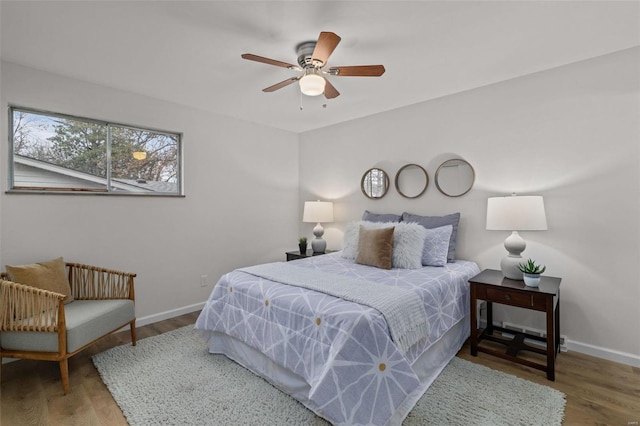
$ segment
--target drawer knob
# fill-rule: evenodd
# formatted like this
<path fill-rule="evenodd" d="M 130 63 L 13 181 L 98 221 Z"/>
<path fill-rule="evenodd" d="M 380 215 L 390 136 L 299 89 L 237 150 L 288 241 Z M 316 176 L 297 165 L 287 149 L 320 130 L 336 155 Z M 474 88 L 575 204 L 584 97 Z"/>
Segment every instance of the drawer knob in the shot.
<path fill-rule="evenodd" d="M 505 299 L 508 301 L 512 300 L 511 299 L 511 297 L 508 293 L 506 296 L 505 294 Z"/>

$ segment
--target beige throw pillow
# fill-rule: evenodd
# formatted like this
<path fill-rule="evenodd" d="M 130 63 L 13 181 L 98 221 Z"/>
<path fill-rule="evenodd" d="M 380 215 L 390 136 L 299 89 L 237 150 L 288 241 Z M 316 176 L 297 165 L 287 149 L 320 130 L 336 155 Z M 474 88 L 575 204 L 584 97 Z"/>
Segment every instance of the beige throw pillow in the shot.
<path fill-rule="evenodd" d="M 50 261 L 20 266 L 5 265 L 10 280 L 14 282 L 58 293 L 65 295 L 64 303 L 67 304 L 74 300 L 71 293 L 71 289 L 66 272 L 65 263 L 62 257 Z"/>
<path fill-rule="evenodd" d="M 385 269 L 392 269 L 394 227 L 383 228 L 379 229 L 368 229 L 361 225 L 359 231 L 359 237 L 357 254 L 355 262 L 359 264 L 367 265 Z"/>

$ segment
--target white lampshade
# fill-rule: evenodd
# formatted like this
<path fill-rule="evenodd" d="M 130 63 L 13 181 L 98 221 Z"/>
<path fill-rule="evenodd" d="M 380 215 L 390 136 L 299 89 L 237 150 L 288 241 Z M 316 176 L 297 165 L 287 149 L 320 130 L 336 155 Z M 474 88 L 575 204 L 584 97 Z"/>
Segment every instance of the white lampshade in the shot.
<path fill-rule="evenodd" d="M 514 195 L 504 197 L 493 197 L 488 199 L 487 208 L 486 230 L 512 231 L 511 235 L 506 238 L 504 245 L 508 255 L 501 260 L 501 270 L 505 277 L 516 280 L 523 280 L 523 274 L 518 267 L 522 260 L 521 253 L 526 249 L 526 241 L 519 235 L 518 231 L 528 231 L 547 230 L 547 224 L 543 200 L 543 196 L 518 196 Z"/>
<path fill-rule="evenodd" d="M 488 198 L 487 211 L 486 230 L 523 231 L 547 230 L 547 224 L 543 200 L 543 196 L 511 196 Z"/>
<path fill-rule="evenodd" d="M 307 72 L 299 81 L 300 89 L 302 93 L 308 96 L 317 96 L 323 94 L 324 92 L 326 82 L 324 78 L 314 72 Z"/>
<path fill-rule="evenodd" d="M 326 223 L 329 222 L 333 222 L 333 202 L 311 201 L 306 201 L 304 207 L 303 218 L 303 222 L 309 222 L 318 223 L 322 222 Z"/>
<path fill-rule="evenodd" d="M 324 230 L 320 222 L 333 222 L 333 202 L 307 201 L 304 206 L 303 218 L 303 222 L 312 222 L 317 223 L 313 230 L 315 237 L 312 241 L 311 245 L 314 254 L 324 253 L 326 248 L 326 242 L 322 237 Z"/>

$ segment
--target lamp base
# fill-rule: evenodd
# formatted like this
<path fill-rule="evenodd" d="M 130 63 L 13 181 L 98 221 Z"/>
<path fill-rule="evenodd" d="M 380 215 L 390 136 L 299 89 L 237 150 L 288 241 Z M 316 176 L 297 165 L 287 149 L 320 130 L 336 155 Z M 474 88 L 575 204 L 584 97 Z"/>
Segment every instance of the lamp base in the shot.
<path fill-rule="evenodd" d="M 515 280 L 523 280 L 523 274 L 519 269 L 519 264 L 522 263 L 522 259 L 521 253 L 526 249 L 526 241 L 521 237 L 517 231 L 513 231 L 505 240 L 504 245 L 509 254 L 501 260 L 501 268 L 503 275 L 507 278 Z"/>
<path fill-rule="evenodd" d="M 313 230 L 315 237 L 312 241 L 311 246 L 314 254 L 321 254 L 325 253 L 326 247 L 326 241 L 322 237 L 324 230 L 320 223 L 317 223 Z"/>
<path fill-rule="evenodd" d="M 500 265 L 503 275 L 507 278 L 514 280 L 523 280 L 523 273 L 518 269 L 519 264 L 523 262 L 523 259 L 521 255 L 515 256 L 508 255 L 502 259 Z"/>
<path fill-rule="evenodd" d="M 316 238 L 312 240 L 311 246 L 314 254 L 324 254 L 326 249 L 326 242 L 323 238 L 316 237 Z"/>

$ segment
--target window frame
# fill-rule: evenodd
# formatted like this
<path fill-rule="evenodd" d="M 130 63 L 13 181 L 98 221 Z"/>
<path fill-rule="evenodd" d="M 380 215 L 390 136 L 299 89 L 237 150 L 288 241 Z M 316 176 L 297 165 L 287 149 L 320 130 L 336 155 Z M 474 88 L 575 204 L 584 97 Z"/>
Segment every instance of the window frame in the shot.
<path fill-rule="evenodd" d="M 9 152 L 8 171 L 8 188 L 4 193 L 11 194 L 56 194 L 130 196 L 155 197 L 184 197 L 183 176 L 183 133 L 147 127 L 91 118 L 80 116 L 9 104 L 8 109 L 8 148 Z M 77 188 L 37 188 L 31 189 L 22 186 L 15 188 L 14 157 L 14 111 L 42 115 L 55 118 L 67 119 L 105 126 L 106 134 L 106 154 L 107 168 L 105 180 L 107 189 Z M 176 192 L 130 192 L 114 190 L 112 182 L 111 157 L 112 138 L 111 140 L 112 127 L 118 127 L 155 133 L 177 138 Z"/>

